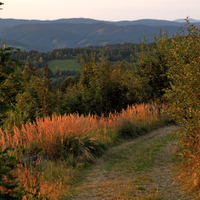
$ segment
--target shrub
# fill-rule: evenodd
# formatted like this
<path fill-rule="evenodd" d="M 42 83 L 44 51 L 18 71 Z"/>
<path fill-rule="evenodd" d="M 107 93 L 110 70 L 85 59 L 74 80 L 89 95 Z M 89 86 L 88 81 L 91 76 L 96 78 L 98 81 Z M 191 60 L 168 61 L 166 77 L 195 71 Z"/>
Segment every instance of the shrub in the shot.
<path fill-rule="evenodd" d="M 168 38 L 167 31 L 166 33 L 160 34 L 160 39 L 155 36 L 154 37 L 155 39 L 153 44 L 151 43 L 141 43 L 140 46 L 140 51 L 137 55 L 137 60 L 136 64 L 138 68 L 139 68 L 138 73 L 143 80 L 143 82 L 146 82 L 146 85 L 143 84 L 143 89 L 142 87 L 143 92 L 145 95 L 143 100 L 150 101 L 162 102 L 164 101 L 163 96 L 164 93 L 165 95 L 165 89 L 170 88 L 169 77 L 167 76 L 167 72 L 169 68 L 168 61 L 168 52 L 170 48 L 170 39 Z"/>
<path fill-rule="evenodd" d="M 171 117 L 184 126 L 186 133 L 181 139 L 181 150 L 182 168 L 183 176 L 187 179 L 186 184 L 188 188 L 196 188 L 198 191 L 200 188 L 199 173 L 200 159 L 199 161 L 200 149 L 199 147 L 200 143 L 199 131 L 200 121 L 200 77 L 199 69 L 200 57 L 200 32 L 198 28 L 190 24 L 188 19 L 186 19 L 187 23 L 187 30 L 185 31 L 181 30 L 181 33 L 174 36 L 171 41 L 168 57 L 169 58 L 168 63 L 170 67 L 168 73 L 167 73 L 170 80 L 171 88 L 167 89 L 165 97 L 166 97 L 168 104 L 167 113 L 171 115 Z"/>
<path fill-rule="evenodd" d="M 19 186 L 19 182 L 15 173 L 16 167 L 17 169 L 17 164 L 21 163 L 19 161 L 19 160 L 14 157 L 9 155 L 9 149 L 6 149 L 0 153 L 0 199 L 4 200 L 11 199 L 15 200 L 23 198 L 22 197 L 24 192 L 23 188 L 20 188 Z"/>
<path fill-rule="evenodd" d="M 147 130 L 139 125 L 139 124 L 134 123 L 130 121 L 124 121 L 121 126 L 119 126 L 118 130 L 119 138 L 128 139 L 132 138 L 136 138 L 142 135 L 147 132 Z"/>

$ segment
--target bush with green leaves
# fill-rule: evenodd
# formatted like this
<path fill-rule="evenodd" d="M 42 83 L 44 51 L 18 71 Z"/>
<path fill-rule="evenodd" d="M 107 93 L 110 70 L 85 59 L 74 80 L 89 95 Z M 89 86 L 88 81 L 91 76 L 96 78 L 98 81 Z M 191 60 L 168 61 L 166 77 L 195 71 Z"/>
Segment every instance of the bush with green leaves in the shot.
<path fill-rule="evenodd" d="M 26 123 L 35 121 L 37 118 L 50 115 L 54 112 L 57 112 L 58 99 L 56 95 L 52 90 L 50 83 L 50 80 L 48 74 L 48 67 L 47 65 L 43 72 L 43 76 L 41 77 L 38 70 L 31 66 L 25 66 L 25 67 L 21 74 L 22 74 L 21 82 L 22 90 L 15 97 L 15 104 L 13 105 L 13 109 L 8 110 L 7 113 L 8 117 L 4 120 L 4 125 L 7 129 L 11 130 L 13 125 L 15 124 L 16 126 L 20 127 L 22 123 Z"/>
<path fill-rule="evenodd" d="M 172 38 L 170 46 L 171 46 L 170 52 L 168 58 L 168 65 L 171 67 L 167 73 L 168 77 L 170 80 L 170 85 L 171 87 L 167 89 L 165 97 L 167 98 L 169 106 L 168 110 L 172 117 L 174 117 L 179 123 L 183 123 L 186 127 L 199 126 L 200 120 L 200 114 L 199 116 L 200 108 L 200 62 L 200 30 L 196 27 L 194 25 L 190 25 L 188 20 L 187 23 L 187 31 L 181 31 L 180 35 L 178 33 Z"/>
<path fill-rule="evenodd" d="M 168 103 L 167 113 L 179 123 L 183 125 L 185 129 L 185 133 L 181 137 L 181 146 L 180 153 L 182 161 L 182 167 L 183 176 L 186 181 L 187 186 L 188 186 L 192 189 L 200 190 L 200 172 L 199 167 L 200 163 L 199 159 L 200 155 L 200 150 L 199 146 L 200 142 L 200 77 L 200 30 L 195 26 L 190 24 L 188 19 L 186 19 L 187 25 L 187 31 L 180 30 L 182 31 L 173 36 L 170 45 L 168 56 L 168 61 L 169 69 L 167 73 L 168 77 L 170 81 L 170 88 L 166 89 L 165 97 Z"/>
<path fill-rule="evenodd" d="M 19 187 L 19 183 L 18 178 L 15 173 L 17 166 L 20 162 L 20 161 L 13 156 L 9 155 L 9 149 L 6 149 L 2 152 L 0 152 L 0 199 L 5 200 L 9 200 L 7 199 L 14 200 L 20 200 L 24 194 L 24 192 L 25 192 L 23 188 Z"/>
<path fill-rule="evenodd" d="M 170 47 L 170 40 L 168 36 L 167 32 L 164 33 L 160 33 L 160 37 L 158 39 L 155 35 L 154 38 L 154 42 L 149 44 L 147 40 L 146 39 L 146 43 L 140 43 L 140 52 L 137 53 L 137 59 L 136 66 L 140 69 L 137 71 L 139 75 L 146 83 L 146 87 L 142 87 L 146 95 L 144 96 L 144 100 L 149 101 L 156 101 L 161 103 L 164 101 L 163 96 L 165 93 L 165 89 L 170 87 L 169 78 L 167 75 L 167 72 L 169 68 L 168 61 L 168 55 Z"/>
<path fill-rule="evenodd" d="M 96 114 L 101 115 L 102 112 L 107 115 L 111 112 L 119 112 L 123 109 L 126 109 L 127 105 L 141 102 L 143 98 L 142 86 L 146 83 L 144 81 L 142 84 L 142 78 L 139 80 L 137 75 L 134 70 L 129 68 L 123 63 L 119 62 L 112 66 L 105 58 L 96 63 L 95 55 L 91 55 L 91 57 L 88 57 L 87 61 L 82 60 L 82 65 L 81 76 L 79 81 L 76 85 L 67 88 L 66 93 L 63 94 L 65 97 L 63 110 L 66 109 L 66 112 L 70 113 L 79 112 L 79 114 Z"/>
<path fill-rule="evenodd" d="M 0 125 L 2 125 L 7 116 L 7 111 L 13 108 L 16 102 L 16 97 L 18 93 L 22 90 L 21 79 L 21 74 L 19 71 L 22 65 L 19 61 L 10 59 L 11 55 L 15 53 L 19 53 L 20 51 L 19 49 L 15 50 L 15 49 L 10 47 L 6 48 L 4 44 L 0 49 Z"/>
<path fill-rule="evenodd" d="M 18 200 L 25 199 L 29 200 L 34 199 L 41 200 L 45 199 L 46 200 L 48 199 L 45 195 L 41 194 L 41 179 L 40 175 L 41 173 L 36 172 L 32 173 L 29 168 L 18 159 L 13 154 L 14 150 L 10 148 L 5 149 L 5 150 L 0 152 L 0 199 L 3 200 Z"/>

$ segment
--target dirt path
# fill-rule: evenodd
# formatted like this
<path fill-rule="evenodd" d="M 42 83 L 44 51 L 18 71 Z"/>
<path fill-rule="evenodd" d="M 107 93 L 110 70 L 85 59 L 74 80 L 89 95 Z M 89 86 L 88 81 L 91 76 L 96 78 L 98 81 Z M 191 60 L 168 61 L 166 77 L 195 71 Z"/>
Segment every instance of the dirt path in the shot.
<path fill-rule="evenodd" d="M 158 191 L 163 200 L 173 200 L 177 199 L 186 200 L 191 200 L 192 198 L 187 195 L 176 178 L 175 177 L 173 172 L 174 168 L 171 161 L 172 158 L 174 153 L 175 153 L 176 141 L 175 141 L 168 143 L 162 150 L 159 154 L 156 160 L 156 164 L 148 174 L 156 184 L 158 189 Z"/>
<path fill-rule="evenodd" d="M 174 179 L 173 166 L 171 159 L 175 151 L 176 141 L 172 140 L 167 141 L 165 145 L 162 145 L 160 141 L 172 132 L 180 128 L 177 126 L 167 126 L 169 127 L 160 128 L 146 135 L 134 140 L 126 142 L 116 147 L 111 148 L 105 155 L 98 159 L 96 164 L 91 169 L 86 178 L 77 190 L 78 195 L 75 199 L 92 199 L 97 200 L 110 199 L 152 199 L 157 200 L 161 199 L 172 200 L 192 200 L 192 198 L 187 196 L 187 195 L 176 180 Z M 145 169 L 145 165 L 149 166 L 149 162 L 153 162 L 152 166 Z M 147 163 L 143 163 L 147 157 Z M 157 152 L 158 146 L 159 150 Z"/>

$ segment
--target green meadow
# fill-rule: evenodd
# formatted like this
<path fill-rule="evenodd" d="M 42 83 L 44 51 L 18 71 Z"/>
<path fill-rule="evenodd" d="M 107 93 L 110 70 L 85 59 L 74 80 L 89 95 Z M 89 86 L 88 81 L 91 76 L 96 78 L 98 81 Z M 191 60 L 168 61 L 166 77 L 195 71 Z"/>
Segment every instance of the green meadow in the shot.
<path fill-rule="evenodd" d="M 56 67 L 58 67 L 58 70 L 62 71 L 67 70 L 75 70 L 80 71 L 80 67 L 81 67 L 80 63 L 78 63 L 78 61 L 74 58 L 75 59 L 59 60 L 52 60 L 47 63 L 49 68 L 53 71 L 51 72 L 55 72 Z"/>

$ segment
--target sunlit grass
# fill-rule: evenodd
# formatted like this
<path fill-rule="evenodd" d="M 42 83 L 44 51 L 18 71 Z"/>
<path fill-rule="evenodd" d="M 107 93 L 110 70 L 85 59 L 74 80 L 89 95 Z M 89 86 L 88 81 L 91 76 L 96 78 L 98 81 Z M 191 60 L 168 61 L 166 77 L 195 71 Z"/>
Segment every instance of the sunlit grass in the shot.
<path fill-rule="evenodd" d="M 111 113 L 108 117 L 93 115 L 84 116 L 77 114 L 60 116 L 55 114 L 50 117 L 46 117 L 41 119 L 37 119 L 35 123 L 24 124 L 21 128 L 14 126 L 12 135 L 7 131 L 0 130 L 0 143 L 2 150 L 8 147 L 14 148 L 16 155 L 35 155 L 39 154 L 44 156 L 45 160 L 41 162 L 34 168 L 42 173 L 40 192 L 54 199 L 55 199 L 59 196 L 66 196 L 73 193 L 71 185 L 72 187 L 83 176 L 80 172 L 88 163 L 95 160 L 95 156 L 101 155 L 104 149 L 114 144 L 119 143 L 121 139 L 132 138 L 145 134 L 149 131 L 165 124 L 165 117 L 161 116 L 157 111 L 162 108 L 155 104 L 141 104 L 131 106 L 119 113 Z M 131 132 L 136 131 L 136 135 Z M 126 133 L 124 137 L 124 129 Z"/>
<path fill-rule="evenodd" d="M 157 186 L 153 186 L 147 189 L 143 186 L 150 184 L 151 183 L 151 179 L 145 176 L 138 176 L 138 178 L 128 178 L 125 180 L 119 178 L 119 179 L 108 181 L 101 182 L 93 186 L 89 186 L 83 187 L 79 189 L 79 192 L 84 191 L 92 191 L 92 193 L 96 195 L 95 196 L 100 198 L 103 199 L 115 200 L 122 199 L 132 199 L 139 200 L 137 199 L 144 200 L 160 200 L 159 194 L 158 191 Z M 86 195 L 81 197 L 87 198 L 87 193 Z"/>
<path fill-rule="evenodd" d="M 156 158 L 159 151 L 170 141 L 175 139 L 175 137 L 173 133 L 172 133 L 154 140 L 150 142 L 150 141 L 145 139 L 145 138 L 136 143 L 130 145 L 128 144 L 119 152 L 110 152 L 106 157 L 110 158 L 108 162 L 107 169 L 112 168 L 113 163 L 115 163 L 115 168 L 116 174 L 120 169 L 124 168 L 124 173 L 131 171 L 135 172 L 140 171 L 146 171 L 150 169 L 155 163 L 155 158 Z"/>
<path fill-rule="evenodd" d="M 107 152 L 104 156 L 104 164 L 98 168 L 97 172 L 101 170 L 104 174 L 102 175 L 101 172 L 94 174 L 94 180 L 97 179 L 99 181 L 96 183 L 90 182 L 90 178 L 83 186 L 79 187 L 77 194 L 81 193 L 81 198 L 83 194 L 87 200 L 88 194 L 97 196 L 102 199 L 142 199 L 149 199 L 157 200 L 162 199 L 158 191 L 158 184 L 157 186 L 154 179 L 153 181 L 147 173 L 154 167 L 156 163 L 156 159 L 162 150 L 162 148 L 166 146 L 166 144 L 176 139 L 176 135 L 173 131 L 172 133 L 156 138 L 151 139 L 151 137 L 144 138 L 140 138 L 138 142 L 131 141 L 126 143 L 116 151 L 112 151 Z M 99 176 L 102 176 L 99 180 L 98 179 Z"/>

